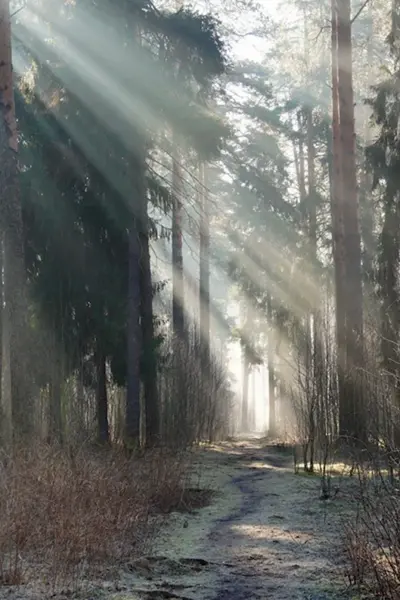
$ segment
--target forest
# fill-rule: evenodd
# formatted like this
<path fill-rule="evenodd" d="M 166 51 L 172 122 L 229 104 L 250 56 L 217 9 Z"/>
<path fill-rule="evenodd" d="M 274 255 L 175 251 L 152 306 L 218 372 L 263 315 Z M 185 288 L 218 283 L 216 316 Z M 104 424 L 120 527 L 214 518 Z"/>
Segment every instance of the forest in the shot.
<path fill-rule="evenodd" d="M 0 0 L 0 598 L 100 598 L 106 600 L 210 600 L 400 598 L 400 0 L 155 0 Z"/>

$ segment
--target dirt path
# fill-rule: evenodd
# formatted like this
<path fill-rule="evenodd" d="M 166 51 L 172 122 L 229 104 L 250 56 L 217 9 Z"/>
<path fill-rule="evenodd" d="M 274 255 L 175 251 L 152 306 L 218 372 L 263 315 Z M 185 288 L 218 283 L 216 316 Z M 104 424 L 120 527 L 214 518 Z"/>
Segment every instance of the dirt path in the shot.
<path fill-rule="evenodd" d="M 136 564 L 132 573 L 124 576 L 121 592 L 112 595 L 113 600 L 137 600 L 169 598 L 179 598 L 183 600 L 326 600 L 345 598 L 343 580 L 340 574 L 340 554 L 339 525 L 341 509 L 340 497 L 328 504 L 319 499 L 320 491 L 318 478 L 293 475 L 290 457 L 270 449 L 262 448 L 255 440 L 220 445 L 200 452 L 196 460 L 195 473 L 201 470 L 200 484 L 210 486 L 216 490 L 216 497 L 211 506 L 198 511 L 195 515 L 177 515 L 172 518 L 157 544 L 157 556 L 148 557 Z"/>

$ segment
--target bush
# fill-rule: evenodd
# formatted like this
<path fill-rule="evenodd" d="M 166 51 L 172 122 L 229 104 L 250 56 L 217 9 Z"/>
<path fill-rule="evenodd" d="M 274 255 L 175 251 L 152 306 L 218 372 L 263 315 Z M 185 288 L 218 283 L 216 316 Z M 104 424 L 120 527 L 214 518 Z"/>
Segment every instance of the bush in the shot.
<path fill-rule="evenodd" d="M 72 453 L 41 446 L 31 450 L 19 450 L 12 459 L 0 462 L 0 576 L 2 584 L 11 585 L 39 579 L 52 585 L 72 583 L 94 574 L 99 574 L 103 565 L 140 555 L 147 550 L 158 521 L 154 516 L 161 511 L 168 511 L 183 494 L 185 474 L 184 458 L 171 455 L 166 458 L 154 453 L 144 458 L 127 459 L 123 454 L 109 451 L 95 452 L 81 451 Z"/>
<path fill-rule="evenodd" d="M 384 598 L 388 600 L 399 600 L 400 596 L 400 497 L 397 482 L 388 476 L 389 470 L 375 459 L 373 464 L 365 464 L 358 469 L 358 490 L 357 495 L 358 505 L 357 518 L 345 524 L 345 549 L 348 560 L 348 568 L 347 573 L 350 584 L 374 598 Z"/>

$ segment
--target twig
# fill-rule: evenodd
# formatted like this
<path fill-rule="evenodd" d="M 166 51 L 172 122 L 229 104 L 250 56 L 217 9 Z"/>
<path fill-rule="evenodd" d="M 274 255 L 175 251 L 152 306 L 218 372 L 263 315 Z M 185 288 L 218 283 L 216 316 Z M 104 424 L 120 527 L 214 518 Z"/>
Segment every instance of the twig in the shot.
<path fill-rule="evenodd" d="M 371 0 L 365 0 L 364 2 L 359 9 L 355 15 L 351 20 L 351 24 L 353 24 L 370 1 Z"/>
<path fill-rule="evenodd" d="M 324 30 L 330 29 L 330 25 L 325 25 L 321 26 L 319 31 L 317 35 L 313 38 L 310 40 L 313 42 L 317 42 L 320 36 Z"/>
<path fill-rule="evenodd" d="M 26 8 L 26 3 L 23 4 L 23 5 L 16 10 L 11 14 L 10 15 L 10 19 L 11 19 L 24 9 Z"/>

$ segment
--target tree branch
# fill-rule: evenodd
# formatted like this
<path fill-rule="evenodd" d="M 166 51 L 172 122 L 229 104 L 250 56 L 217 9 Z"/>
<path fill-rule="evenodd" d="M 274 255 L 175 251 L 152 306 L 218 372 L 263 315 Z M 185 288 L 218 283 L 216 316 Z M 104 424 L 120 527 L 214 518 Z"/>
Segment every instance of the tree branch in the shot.
<path fill-rule="evenodd" d="M 357 19 L 368 4 L 371 1 L 369 0 L 365 0 L 364 2 L 356 13 L 354 17 L 351 19 L 351 23 L 352 25 L 355 21 Z"/>

